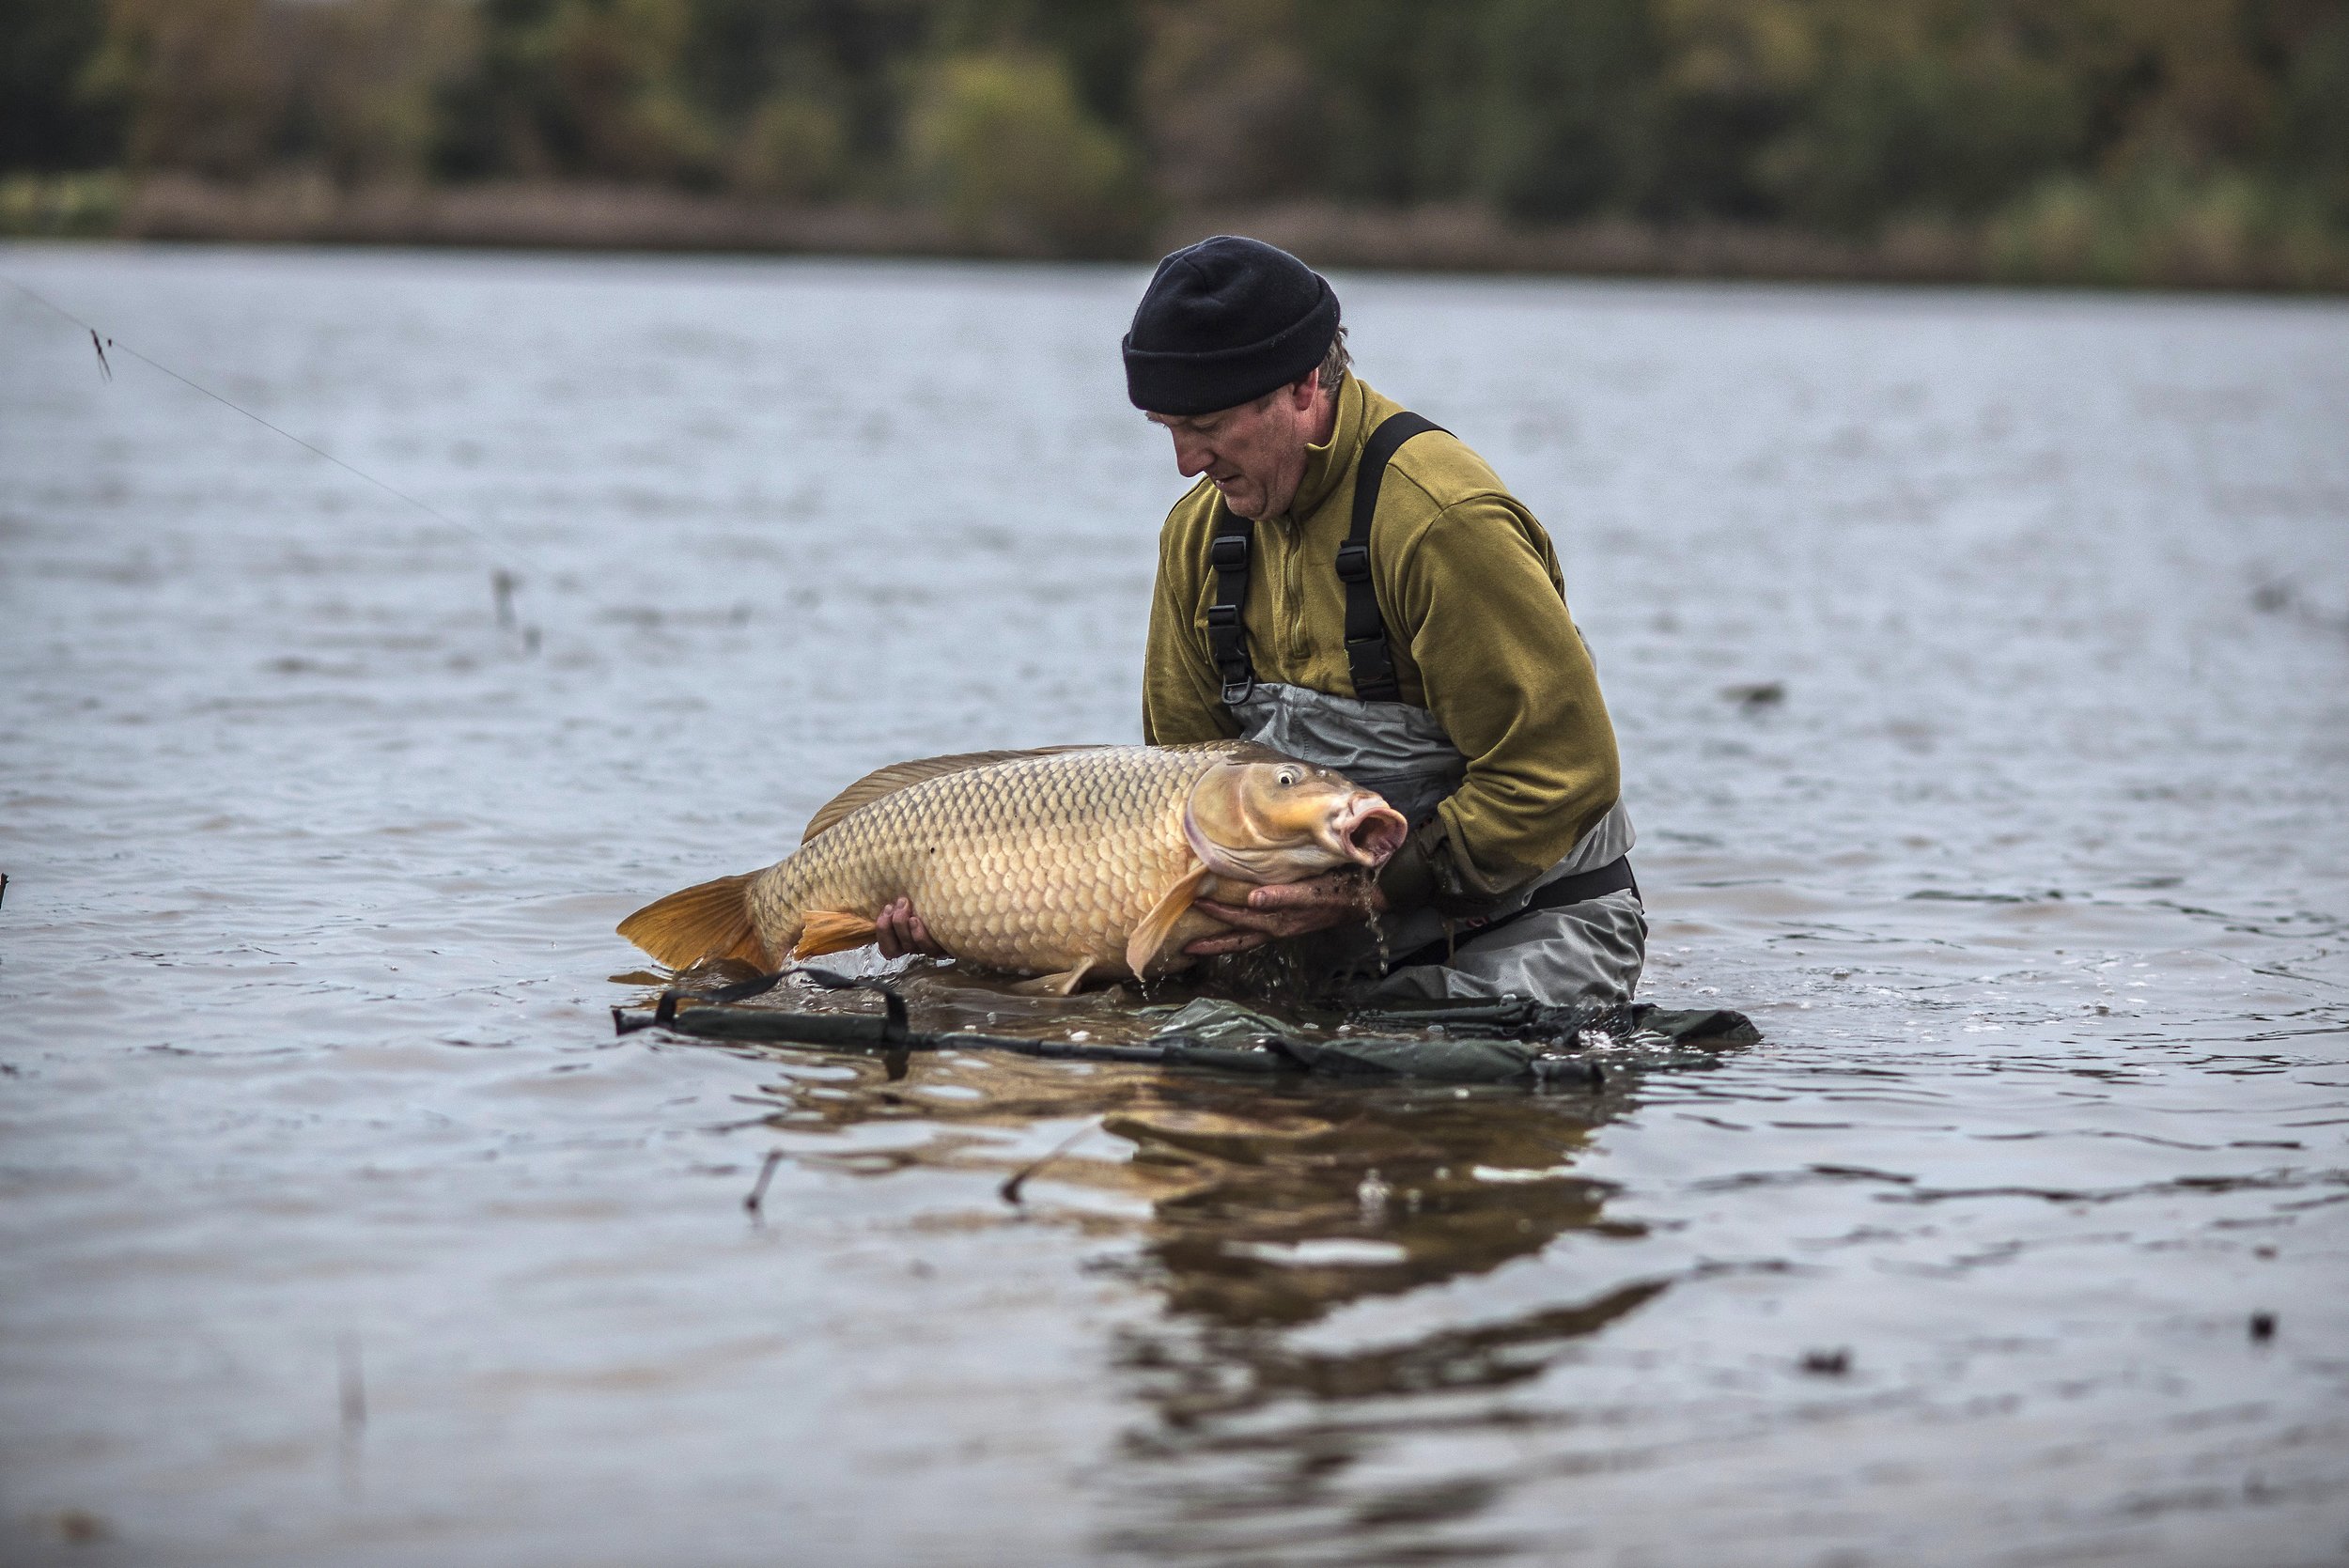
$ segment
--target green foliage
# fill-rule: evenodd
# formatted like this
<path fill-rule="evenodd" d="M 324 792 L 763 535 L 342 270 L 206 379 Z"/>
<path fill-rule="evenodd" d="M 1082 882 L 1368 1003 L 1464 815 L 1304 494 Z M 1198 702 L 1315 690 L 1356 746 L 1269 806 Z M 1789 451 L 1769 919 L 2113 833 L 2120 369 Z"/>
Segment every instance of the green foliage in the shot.
<path fill-rule="evenodd" d="M 343 0 L 336 4 L 271 5 L 262 0 L 111 0 L 108 31 L 81 77 L 87 91 L 126 106 L 125 124 L 117 156 L 134 169 L 178 169 L 233 179 L 288 166 L 313 168 L 346 180 L 407 179 L 421 175 L 438 130 L 437 86 L 471 57 L 475 42 L 471 10 L 452 0 Z"/>
<path fill-rule="evenodd" d="M 1152 11 L 1136 91 L 1137 114 L 1152 151 L 1157 184 L 1164 194 L 1185 207 L 1254 201 L 1298 194 L 1313 188 L 1322 138 L 1318 133 L 1315 78 L 1296 31 L 1297 12 L 1283 0 L 1203 0 Z"/>
<path fill-rule="evenodd" d="M 2301 191 L 2232 174 L 2195 177 L 2174 171 L 2140 173 L 2122 181 L 2099 184 L 2071 174 L 2053 177 L 2002 212 L 1989 228 L 1991 275 L 2014 282 L 2068 282 L 2109 285 L 2257 283 L 2284 288 L 2338 286 L 2341 270 L 2340 239 L 2318 202 Z"/>
<path fill-rule="evenodd" d="M 1132 238 L 1139 213 L 1131 156 L 1120 139 L 1083 111 L 1065 67 L 1048 56 L 1008 53 L 954 55 L 932 69 L 912 110 L 909 151 L 915 179 L 966 235 L 978 240 L 1040 241 L 1048 248 L 1082 254 L 1113 251 Z"/>
<path fill-rule="evenodd" d="M 1769 145 L 1757 163 L 1762 183 L 1795 219 L 1839 230 L 1864 232 L 1885 217 L 1925 210 L 1976 216 L 2074 156 L 2083 139 L 2083 116 L 2057 72 L 1992 42 L 1968 40 L 1935 57 L 1862 55 L 1838 60 L 1817 91 L 1812 110 Z"/>
<path fill-rule="evenodd" d="M 427 174 L 439 130 L 439 99 L 443 86 L 465 67 L 477 44 L 473 13 L 440 0 L 344 0 L 343 4 L 272 14 L 286 57 L 287 110 L 280 123 L 276 153 L 319 166 L 343 182 L 415 179 Z"/>
<path fill-rule="evenodd" d="M 118 174 L 101 171 L 50 175 L 18 174 L 0 177 L 0 235 L 14 237 L 76 238 L 102 237 L 115 232 L 124 202 L 124 181 Z"/>
<path fill-rule="evenodd" d="M 1595 0 L 1566 7 L 1543 0 L 1499 0 L 1486 8 L 1478 43 L 1478 77 L 1488 88 L 1472 99 L 1474 189 L 1507 213 L 1536 219 L 1578 218 L 1620 204 L 1639 175 L 1640 147 L 1647 139 L 1662 51 L 1651 8 L 1641 0 Z"/>
<path fill-rule="evenodd" d="M 0 0 L 0 169 L 52 170 L 91 167 L 119 156 L 120 124 L 112 105 L 91 91 L 87 68 L 101 48 L 107 28 L 103 0 Z"/>
<path fill-rule="evenodd" d="M 2269 149 L 2275 163 L 2310 192 L 2336 222 L 2349 224 L 2349 5 L 2335 4 L 2327 15 L 2291 38 L 2281 50 L 2280 98 Z"/>
<path fill-rule="evenodd" d="M 286 111 L 285 85 L 266 48 L 259 0 L 112 0 L 109 32 L 88 72 L 94 89 L 128 105 L 124 160 L 134 169 L 169 167 L 226 178 L 248 177 L 269 163 L 274 135 Z"/>
<path fill-rule="evenodd" d="M 412 179 L 550 178 L 726 187 L 768 200 L 928 203 L 975 244 L 1095 255 L 1140 249 L 1154 210 L 1199 213 L 1295 201 L 1476 208 L 1532 224 L 1602 219 L 1777 225 L 1863 242 L 1926 232 L 1974 236 L 2015 275 L 2142 275 L 2256 251 L 2279 266 L 2349 231 L 2349 0 L 0 0 L 0 172 L 116 165 L 244 179 L 288 168 L 350 184 Z"/>
<path fill-rule="evenodd" d="M 443 144 L 442 164 L 456 171 L 696 182 L 715 176 L 719 141 L 678 79 L 695 19 L 691 0 L 491 0 L 482 8 L 487 35 L 474 72 L 446 95 L 455 133 Z"/>
<path fill-rule="evenodd" d="M 818 98 L 786 89 L 773 95 L 753 112 L 736 141 L 728 173 L 730 185 L 745 194 L 802 202 L 839 194 L 847 168 L 847 139 L 840 116 Z"/>

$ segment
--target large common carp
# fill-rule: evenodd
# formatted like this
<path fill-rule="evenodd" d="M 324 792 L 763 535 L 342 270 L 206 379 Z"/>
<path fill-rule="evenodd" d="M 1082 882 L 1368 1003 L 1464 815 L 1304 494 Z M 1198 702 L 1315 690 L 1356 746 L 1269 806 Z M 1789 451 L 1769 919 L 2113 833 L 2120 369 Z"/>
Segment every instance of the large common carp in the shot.
<path fill-rule="evenodd" d="M 1379 797 L 1330 771 L 1246 742 L 1163 747 L 1090 747 L 947 756 L 885 767 L 850 786 L 811 819 L 801 849 L 771 867 L 688 888 L 631 914 L 617 930 L 664 964 L 679 968 L 714 957 L 746 960 L 763 969 L 872 942 L 876 917 L 897 898 L 910 898 L 934 941 L 961 961 L 1041 978 L 1034 988 L 1070 992 L 1086 978 L 1151 977 L 1188 966 L 1185 944 L 1226 927 L 1191 905 L 1199 896 L 1242 901 L 1252 886 L 1299 881 L 1344 865 L 1381 866 L 1405 841 L 1407 822 Z"/>

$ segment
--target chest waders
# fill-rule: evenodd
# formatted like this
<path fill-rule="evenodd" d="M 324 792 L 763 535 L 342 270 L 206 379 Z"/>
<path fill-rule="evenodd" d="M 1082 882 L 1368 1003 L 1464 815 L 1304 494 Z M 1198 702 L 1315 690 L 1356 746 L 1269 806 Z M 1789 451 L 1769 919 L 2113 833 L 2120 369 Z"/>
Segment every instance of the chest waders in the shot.
<path fill-rule="evenodd" d="M 1417 829 L 1465 780 L 1469 764 L 1430 710 L 1401 700 L 1386 626 L 1378 606 L 1369 561 L 1372 526 L 1386 468 L 1404 442 L 1439 427 L 1415 413 L 1398 412 L 1374 428 L 1359 459 L 1348 536 L 1336 554 L 1335 568 L 1346 588 L 1346 646 L 1356 697 L 1255 679 L 1243 624 L 1256 525 L 1221 506 L 1209 553 L 1216 584 L 1206 629 L 1226 705 L 1245 737 L 1341 773 L 1381 795 Z M 1566 857 L 1480 920 L 1461 921 L 1426 908 L 1380 918 L 1377 956 L 1366 939 L 1330 959 L 1337 970 L 1379 975 L 1382 995 L 1433 998 L 1517 995 L 1550 1003 L 1629 1001 L 1643 961 L 1646 924 L 1626 857 L 1635 834 L 1620 800 Z"/>

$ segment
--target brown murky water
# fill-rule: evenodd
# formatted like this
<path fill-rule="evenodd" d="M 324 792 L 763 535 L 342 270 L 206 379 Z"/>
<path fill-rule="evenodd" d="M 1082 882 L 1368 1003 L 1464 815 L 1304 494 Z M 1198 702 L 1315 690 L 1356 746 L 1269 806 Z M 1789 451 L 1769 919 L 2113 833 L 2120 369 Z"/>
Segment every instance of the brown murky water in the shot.
<path fill-rule="evenodd" d="M 771 859 L 838 784 L 883 759 L 980 746 L 1129 737 L 1155 522 L 1179 482 L 1121 393 L 1113 345 L 1142 273 L 1111 270 L 8 247 L 0 271 L 492 536 L 494 546 L 422 516 L 117 353 L 111 385 L 75 329 L 0 294 L 0 1540 L 8 1560 L 107 1563 L 2318 1563 L 2349 1552 L 2349 309 L 2331 303 L 1341 278 L 1366 375 L 1476 443 L 1552 525 L 1620 726 L 1657 931 L 1650 996 L 1750 1011 L 1769 1039 L 1710 1063 L 1620 1073 L 1602 1095 L 1245 1084 L 1108 1066 L 920 1057 L 899 1081 L 872 1061 L 611 1033 L 635 959 L 609 928 L 646 896 Z M 492 613 L 496 565 L 521 574 L 513 627 Z M 1066 1144 L 1007 1205 L 1003 1178 Z"/>

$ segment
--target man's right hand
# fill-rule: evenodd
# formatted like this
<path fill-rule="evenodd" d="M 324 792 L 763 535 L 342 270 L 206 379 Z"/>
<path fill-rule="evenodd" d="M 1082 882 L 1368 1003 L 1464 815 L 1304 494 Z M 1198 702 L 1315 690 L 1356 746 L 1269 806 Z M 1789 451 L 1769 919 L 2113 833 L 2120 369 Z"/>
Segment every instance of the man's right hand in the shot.
<path fill-rule="evenodd" d="M 1371 919 L 1388 906 L 1375 884 L 1364 884 L 1352 870 L 1340 870 L 1295 883 L 1260 886 L 1251 891 L 1244 905 L 1235 905 L 1201 899 L 1192 907 L 1221 921 L 1231 929 L 1191 941 L 1183 951 L 1191 956 L 1206 957 L 1247 951 L 1268 941 Z"/>
<path fill-rule="evenodd" d="M 926 926 L 907 898 L 899 898 L 882 909 L 875 921 L 878 945 L 884 959 L 894 959 L 913 952 L 938 957 L 947 956 L 944 949 L 933 941 Z"/>

